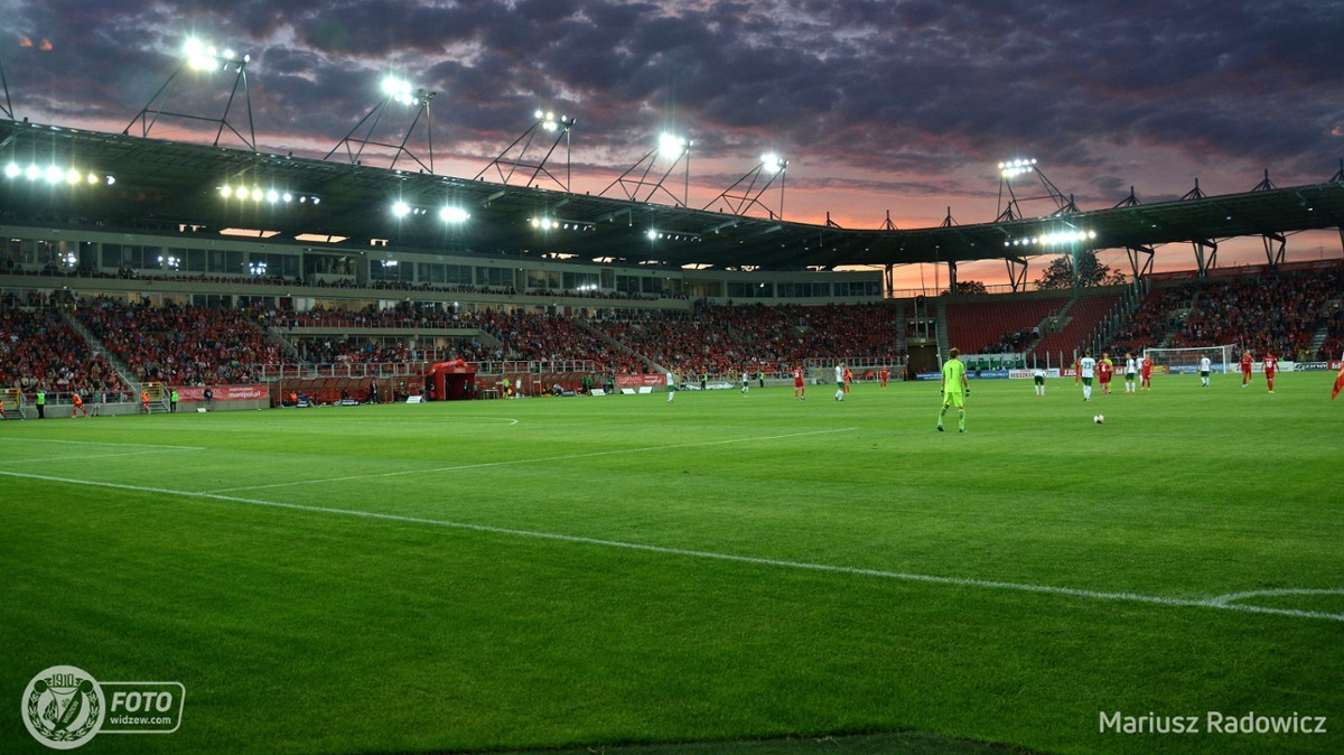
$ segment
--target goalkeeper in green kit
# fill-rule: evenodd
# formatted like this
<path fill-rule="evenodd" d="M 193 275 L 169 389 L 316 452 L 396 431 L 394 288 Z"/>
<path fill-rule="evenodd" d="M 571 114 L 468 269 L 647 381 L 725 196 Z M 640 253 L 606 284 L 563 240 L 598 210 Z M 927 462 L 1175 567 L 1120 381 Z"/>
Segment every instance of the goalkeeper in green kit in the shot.
<path fill-rule="evenodd" d="M 965 432 L 965 398 L 969 393 L 969 386 L 967 380 L 965 366 L 959 359 L 959 350 L 953 347 L 949 352 L 949 358 L 942 367 L 942 384 L 943 404 L 940 412 L 936 429 L 940 432 L 944 431 L 943 419 L 949 407 L 955 406 L 958 411 L 958 426 L 960 432 Z"/>

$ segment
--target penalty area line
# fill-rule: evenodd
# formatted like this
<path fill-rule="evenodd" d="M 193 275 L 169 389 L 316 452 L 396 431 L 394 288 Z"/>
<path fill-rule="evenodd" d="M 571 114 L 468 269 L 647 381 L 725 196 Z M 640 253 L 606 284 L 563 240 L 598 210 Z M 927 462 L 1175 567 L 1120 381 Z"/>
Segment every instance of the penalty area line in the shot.
<path fill-rule="evenodd" d="M 8 441 L 25 443 L 35 442 L 120 448 L 140 448 L 157 449 L 188 450 L 197 451 L 206 450 L 206 447 L 196 446 L 172 445 L 133 443 L 88 441 L 7 436 L 0 437 L 0 441 Z"/>
<path fill-rule="evenodd" d="M 374 479 L 462 470 L 533 464 L 682 448 L 703 447 L 758 441 L 764 441 L 815 435 L 851 432 L 858 428 L 846 427 L 767 436 L 759 436 L 712 441 L 693 442 L 558 455 L 538 458 L 517 459 L 416 469 L 401 470 L 392 472 L 358 474 L 327 478 L 322 478 L 220 488 L 199 492 L 214 493 L 223 493 L 277 488 L 365 479 Z"/>
<path fill-rule="evenodd" d="M 1227 601 L 1228 596 L 1204 599 L 1171 597 L 1127 592 L 1113 592 L 1067 587 L 916 573 L 779 559 L 655 545 L 542 531 L 521 529 L 359 510 L 301 504 L 210 493 L 69 478 L 20 472 L 0 471 L 0 476 L 201 499 L 254 506 L 388 522 L 429 526 L 497 535 L 594 546 L 681 557 L 832 574 L 869 577 L 904 582 L 1011 592 L 1031 593 L 1095 601 L 1135 603 L 1167 607 L 1201 608 L 1205 609 L 1344 622 L 1344 614 L 1254 605 Z"/>

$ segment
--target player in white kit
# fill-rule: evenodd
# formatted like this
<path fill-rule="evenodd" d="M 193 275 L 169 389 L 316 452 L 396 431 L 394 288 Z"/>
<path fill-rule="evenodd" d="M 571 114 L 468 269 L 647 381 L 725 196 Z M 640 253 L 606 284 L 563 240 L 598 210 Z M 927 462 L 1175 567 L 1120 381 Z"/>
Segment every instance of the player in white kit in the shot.
<path fill-rule="evenodd" d="M 1078 364 L 1079 374 L 1083 387 L 1083 395 L 1085 401 L 1090 401 L 1092 390 L 1092 385 L 1095 374 L 1095 370 L 1097 363 L 1095 359 L 1091 356 L 1090 351 L 1085 351 L 1083 357 Z"/>

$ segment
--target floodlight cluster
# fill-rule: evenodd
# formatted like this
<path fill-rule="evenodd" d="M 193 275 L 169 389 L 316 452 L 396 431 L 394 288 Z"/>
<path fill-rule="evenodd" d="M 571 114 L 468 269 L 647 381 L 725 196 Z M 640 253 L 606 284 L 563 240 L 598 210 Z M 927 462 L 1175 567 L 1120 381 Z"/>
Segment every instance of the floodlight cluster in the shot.
<path fill-rule="evenodd" d="M 43 182 L 49 185 L 88 186 L 114 185 L 116 181 L 114 176 L 91 171 L 87 172 L 75 167 L 50 164 L 44 166 L 33 163 L 24 166 L 12 161 L 5 165 L 3 172 L 6 179 L 15 180 L 23 178 L 30 182 Z"/>
<path fill-rule="evenodd" d="M 450 225 L 460 225 L 468 221 L 471 216 L 470 212 L 460 206 L 452 205 L 447 205 L 440 208 L 437 213 L 438 218 L 443 222 Z M 427 216 L 430 212 L 429 208 L 415 206 L 403 200 L 395 200 L 391 206 L 391 213 L 396 219 L 400 220 L 411 217 Z"/>
<path fill-rule="evenodd" d="M 777 153 L 771 152 L 762 154 L 760 159 L 764 169 L 769 173 L 774 174 L 786 170 L 788 166 L 788 161 L 780 157 Z"/>
<path fill-rule="evenodd" d="M 553 111 L 538 109 L 534 112 L 534 116 L 544 130 L 550 132 L 555 132 L 561 129 L 567 129 L 573 125 L 575 121 L 572 117 L 565 115 L 561 115 L 557 117 Z"/>
<path fill-rule="evenodd" d="M 268 267 L 267 263 L 264 260 L 246 263 L 246 269 L 250 275 L 260 277 L 266 274 Z"/>
<path fill-rule="evenodd" d="M 1010 179 L 1034 171 L 1037 159 L 1018 159 L 999 163 L 998 167 L 1003 178 Z"/>
<path fill-rule="evenodd" d="M 413 86 L 410 82 L 395 76 L 388 75 L 382 80 L 381 87 L 384 94 L 392 100 L 404 105 L 410 106 L 418 104 L 418 100 L 415 95 Z"/>
<path fill-rule="evenodd" d="M 1051 232 L 1036 236 L 1020 238 L 1004 242 L 1004 247 L 1039 246 L 1054 246 L 1077 243 L 1094 240 L 1098 237 L 1095 230 L 1070 229 L 1070 230 Z"/>
<path fill-rule="evenodd" d="M 659 137 L 658 146 L 658 151 L 660 155 L 666 159 L 678 159 L 689 150 L 693 142 L 685 138 L 664 131 Z"/>
<path fill-rule="evenodd" d="M 251 201 L 257 203 L 265 202 L 272 205 L 293 203 L 318 205 L 321 201 L 320 197 L 308 194 L 296 195 L 288 191 L 279 190 L 274 188 L 263 189 L 259 186 L 251 186 L 222 184 L 217 188 L 217 192 L 221 198 L 228 200 Z"/>
<path fill-rule="evenodd" d="M 234 51 L 226 48 L 222 50 L 207 42 L 195 37 L 188 37 L 185 42 L 183 48 L 183 56 L 188 67 L 196 71 L 207 71 L 218 70 L 231 64 L 250 61 L 250 55 L 244 55 L 240 60 Z"/>
<path fill-rule="evenodd" d="M 157 258 L 157 262 L 162 266 L 174 270 L 180 269 L 181 261 L 179 257 L 172 255 L 159 255 Z"/>
<path fill-rule="evenodd" d="M 595 230 L 595 225 L 591 223 L 584 223 L 559 220 L 554 218 L 542 216 L 534 216 L 528 219 L 529 226 L 535 229 L 546 231 L 555 230 L 580 231 L 591 231 Z"/>
<path fill-rule="evenodd" d="M 645 231 L 645 237 L 650 241 L 666 240 L 673 241 L 700 241 L 699 237 L 693 234 L 689 234 L 661 231 L 654 228 L 650 228 Z"/>

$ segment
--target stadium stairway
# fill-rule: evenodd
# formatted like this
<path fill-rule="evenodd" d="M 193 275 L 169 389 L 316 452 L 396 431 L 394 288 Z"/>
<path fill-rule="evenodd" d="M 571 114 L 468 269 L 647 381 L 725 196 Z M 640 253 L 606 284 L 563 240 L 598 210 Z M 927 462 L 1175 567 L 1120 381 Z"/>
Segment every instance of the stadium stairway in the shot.
<path fill-rule="evenodd" d="M 93 354 L 101 355 L 116 372 L 122 383 L 137 394 L 141 389 L 140 380 L 118 356 L 105 347 L 99 339 L 93 335 L 75 315 L 72 311 L 62 308 L 60 312 L 63 319 L 85 342 Z"/>
<path fill-rule="evenodd" d="M 1311 350 L 1313 354 L 1319 353 L 1322 348 L 1329 333 L 1329 328 L 1328 324 L 1322 324 L 1316 330 L 1313 335 L 1311 343 Z"/>
<path fill-rule="evenodd" d="M 268 340 L 280 347 L 285 356 L 291 360 L 295 364 L 304 364 L 302 356 L 296 346 L 287 338 L 282 333 L 279 329 L 273 326 L 264 328 L 265 335 Z"/>
<path fill-rule="evenodd" d="M 632 348 L 604 332 L 583 318 L 577 318 L 573 320 L 583 329 L 618 351 L 632 356 L 638 359 L 652 372 L 658 374 L 666 374 L 672 371 L 667 368 L 655 362 L 650 358 L 636 351 Z"/>

